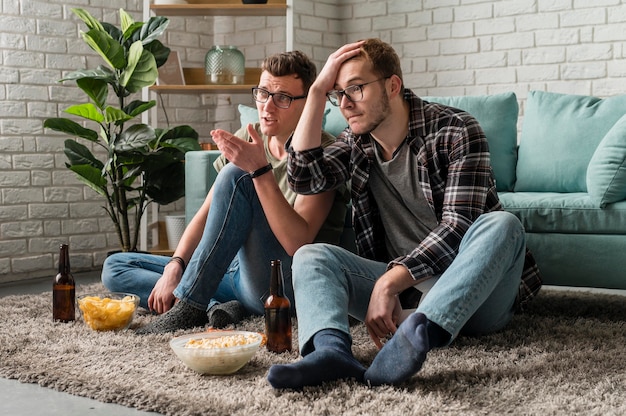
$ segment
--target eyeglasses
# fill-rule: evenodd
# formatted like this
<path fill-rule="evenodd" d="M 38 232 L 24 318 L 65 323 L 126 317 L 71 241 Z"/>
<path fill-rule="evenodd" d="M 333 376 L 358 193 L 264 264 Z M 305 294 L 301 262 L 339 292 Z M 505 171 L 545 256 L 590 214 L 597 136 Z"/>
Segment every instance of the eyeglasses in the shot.
<path fill-rule="evenodd" d="M 349 86 L 342 90 L 332 90 L 327 93 L 327 97 L 331 103 L 335 106 L 340 106 L 343 96 L 347 97 L 349 101 L 353 102 L 357 102 L 363 99 L 363 86 L 389 78 L 385 77 L 368 82 L 356 85 Z"/>
<path fill-rule="evenodd" d="M 271 97 L 275 105 L 280 108 L 285 109 L 289 108 L 292 102 L 292 101 L 306 98 L 307 95 L 296 96 L 292 96 L 282 93 L 272 93 L 262 88 L 254 87 L 252 90 L 252 95 L 254 100 L 261 103 L 266 103 Z"/>

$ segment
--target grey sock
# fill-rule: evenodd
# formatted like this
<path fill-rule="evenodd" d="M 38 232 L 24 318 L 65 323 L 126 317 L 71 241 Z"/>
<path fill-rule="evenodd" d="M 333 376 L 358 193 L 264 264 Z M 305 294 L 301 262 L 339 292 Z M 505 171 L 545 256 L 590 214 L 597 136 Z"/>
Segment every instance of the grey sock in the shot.
<path fill-rule="evenodd" d="M 172 332 L 179 329 L 186 329 L 195 327 L 204 326 L 207 322 L 207 317 L 205 311 L 194 307 L 186 303 L 179 301 L 167 312 L 159 316 L 147 325 L 141 327 L 136 330 L 136 334 L 147 334 Z"/>
<path fill-rule="evenodd" d="M 385 384 L 396 385 L 407 380 L 420 370 L 430 349 L 427 325 L 428 320 L 424 314 L 415 311 L 398 328 L 396 332 L 377 354 L 364 376 L 365 381 L 371 386 L 377 386 Z"/>
<path fill-rule="evenodd" d="M 241 321 L 248 315 L 244 307 L 239 301 L 234 300 L 223 303 L 217 304 L 210 309 L 207 313 L 208 321 L 209 326 L 216 328 L 224 328 L 227 326 L 235 324 Z"/>

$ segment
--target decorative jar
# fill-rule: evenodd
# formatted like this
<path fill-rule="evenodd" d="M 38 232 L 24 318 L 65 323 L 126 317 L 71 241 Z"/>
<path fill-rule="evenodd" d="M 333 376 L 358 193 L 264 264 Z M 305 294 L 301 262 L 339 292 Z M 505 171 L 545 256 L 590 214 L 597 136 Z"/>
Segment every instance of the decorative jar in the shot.
<path fill-rule="evenodd" d="M 207 84 L 243 84 L 245 72 L 245 59 L 243 53 L 234 46 L 216 45 L 211 48 L 207 53 L 205 59 L 205 79 Z"/>

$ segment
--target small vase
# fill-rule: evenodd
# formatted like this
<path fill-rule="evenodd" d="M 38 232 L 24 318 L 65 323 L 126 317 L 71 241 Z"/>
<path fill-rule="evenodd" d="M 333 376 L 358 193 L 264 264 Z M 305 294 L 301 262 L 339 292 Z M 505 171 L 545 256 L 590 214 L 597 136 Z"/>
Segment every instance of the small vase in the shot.
<path fill-rule="evenodd" d="M 221 46 L 215 45 L 207 53 L 205 59 L 205 79 L 207 84 L 243 84 L 245 72 L 245 59 L 243 53 L 234 46 Z"/>
<path fill-rule="evenodd" d="M 266 4 L 267 2 L 267 0 L 242 0 L 242 3 L 245 4 Z"/>

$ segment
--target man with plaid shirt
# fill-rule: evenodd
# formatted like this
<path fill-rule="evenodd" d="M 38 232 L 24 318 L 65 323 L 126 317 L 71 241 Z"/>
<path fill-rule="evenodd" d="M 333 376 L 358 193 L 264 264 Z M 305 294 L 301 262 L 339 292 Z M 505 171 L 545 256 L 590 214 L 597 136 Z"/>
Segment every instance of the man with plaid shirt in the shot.
<path fill-rule="evenodd" d="M 502 329 L 519 309 L 539 291 L 542 282 L 534 260 L 526 248 L 524 228 L 515 216 L 503 211 L 496 192 L 485 135 L 473 116 L 460 110 L 423 101 L 403 85 L 399 58 L 391 46 L 375 38 L 343 46 L 332 54 L 310 90 L 304 111 L 289 145 L 289 184 L 297 193 L 314 194 L 350 183 L 358 255 L 331 244 L 305 245 L 296 252 L 292 266 L 301 359 L 297 363 L 271 366 L 267 379 L 274 388 L 297 388 L 350 377 L 372 385 L 403 383 L 420 370 L 430 349 L 449 345 L 458 334 L 481 335 Z M 368 332 L 380 351 L 367 369 L 352 355 L 348 315 L 365 322 Z M 320 131 L 326 98 L 339 107 L 349 126 L 332 145 L 322 149 L 319 135 L 310 133 Z"/>

